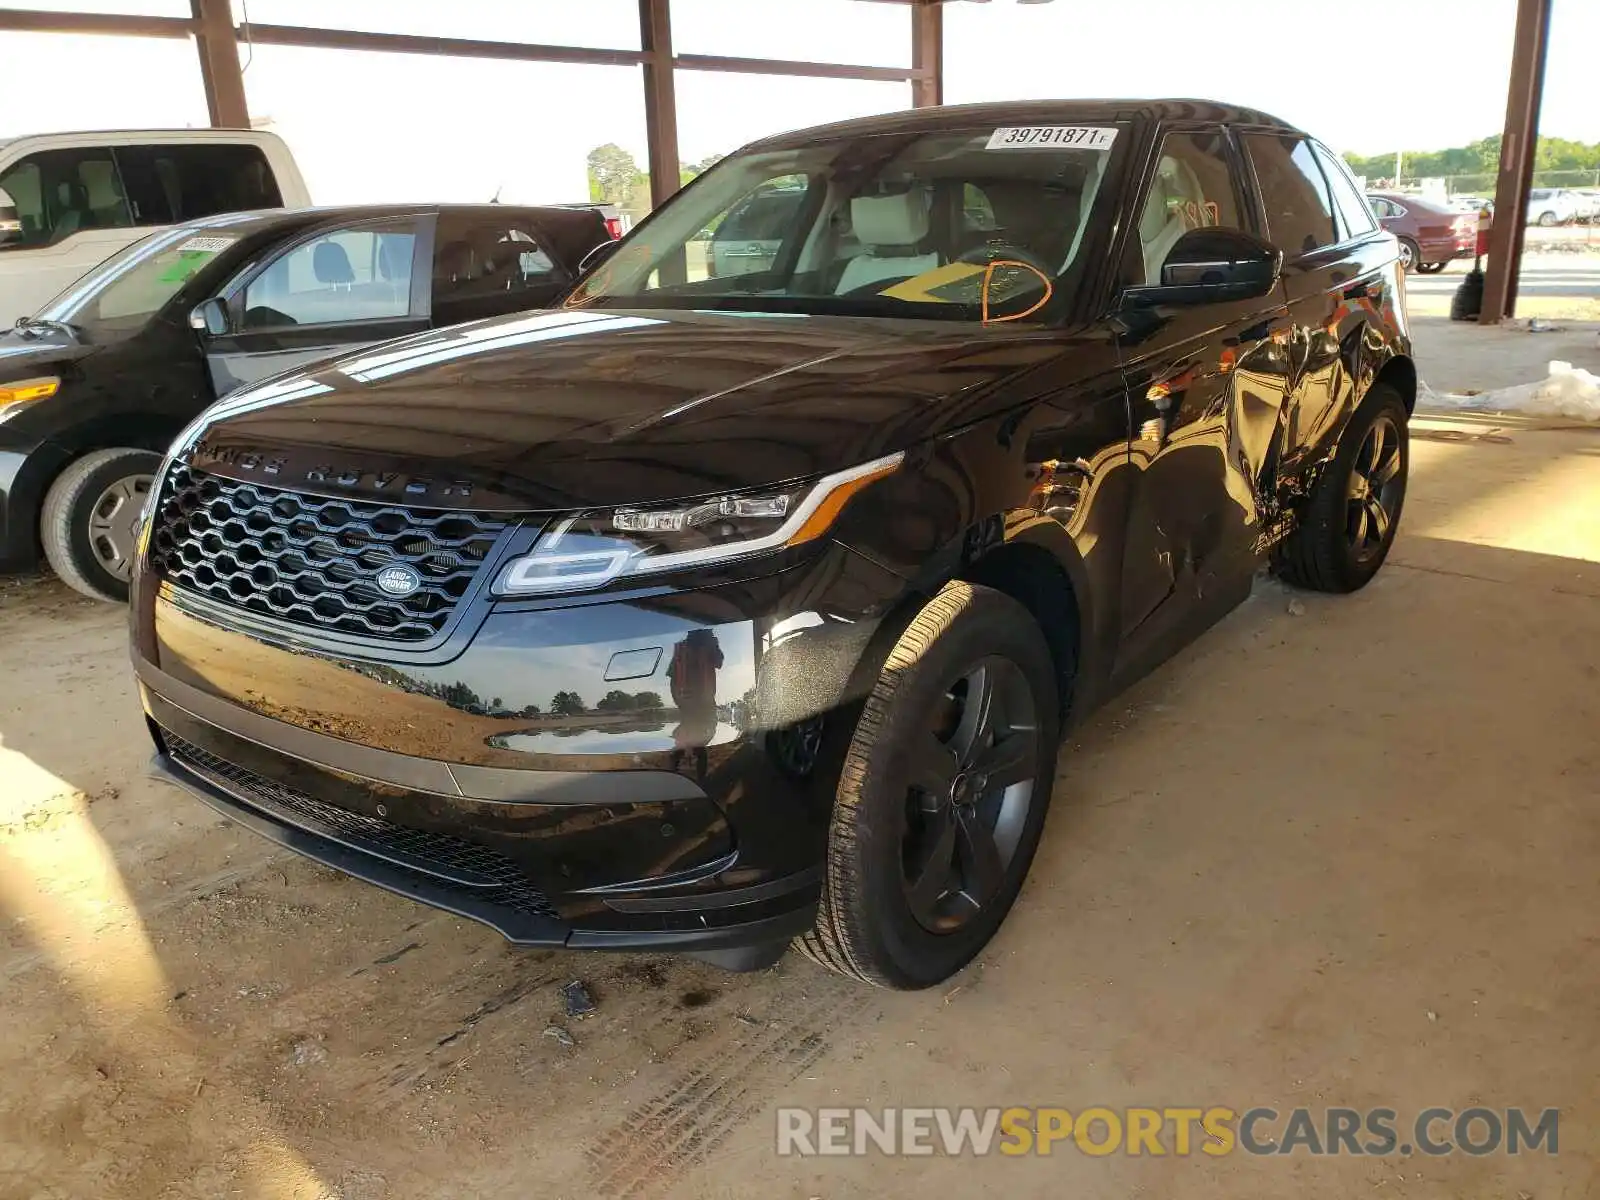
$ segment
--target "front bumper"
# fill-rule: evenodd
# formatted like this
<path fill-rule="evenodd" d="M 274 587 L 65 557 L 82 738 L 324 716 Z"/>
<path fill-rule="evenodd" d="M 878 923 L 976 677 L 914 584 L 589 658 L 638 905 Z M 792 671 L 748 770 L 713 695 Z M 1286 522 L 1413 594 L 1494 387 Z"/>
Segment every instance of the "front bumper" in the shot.
<path fill-rule="evenodd" d="M 846 549 L 833 547 L 814 561 L 770 577 L 668 596 L 545 610 L 488 606 L 468 622 L 472 634 L 436 662 L 374 661 L 351 651 L 240 627 L 145 574 L 135 582 L 134 661 L 156 750 L 154 773 L 288 849 L 398 893 L 489 925 L 518 945 L 709 952 L 780 942 L 810 927 L 818 897 L 834 779 L 828 756 L 853 727 L 854 669 L 903 582 Z M 670 707 L 619 713 L 594 698 L 671 692 L 672 646 L 691 630 L 710 631 L 722 649 L 713 710 L 698 721 Z M 528 702 L 555 689 L 586 697 L 584 713 L 559 717 Z M 641 671 L 608 693 L 619 662 Z M 667 648 L 658 663 L 646 652 L 654 642 Z"/>

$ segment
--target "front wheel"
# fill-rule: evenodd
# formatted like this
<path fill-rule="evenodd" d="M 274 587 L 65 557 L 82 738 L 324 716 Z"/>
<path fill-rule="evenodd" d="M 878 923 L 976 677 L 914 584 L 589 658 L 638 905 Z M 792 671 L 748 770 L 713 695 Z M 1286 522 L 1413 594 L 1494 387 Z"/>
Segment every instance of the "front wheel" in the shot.
<path fill-rule="evenodd" d="M 1349 423 L 1338 448 L 1317 481 L 1298 527 L 1282 545 L 1275 561 L 1279 575 L 1292 584 L 1323 592 L 1352 592 L 1366 585 L 1383 565 L 1396 533 L 1405 497 L 1409 462 L 1408 414 L 1400 394 L 1386 383 L 1375 384 Z"/>
<path fill-rule="evenodd" d="M 1018 894 L 1038 843 L 1052 789 L 1060 720 L 1058 692 L 1049 646 L 1027 609 L 1000 592 L 956 580 L 946 585 L 916 616 L 892 649 L 858 721 L 840 777 L 831 823 L 822 896 L 814 929 L 796 943 L 802 953 L 834 971 L 883 987 L 914 990 L 939 983 L 972 959 L 996 932 Z"/>
<path fill-rule="evenodd" d="M 139 521 L 162 456 L 144 449 L 113 448 L 92 452 L 70 463 L 48 489 L 41 513 L 40 532 L 47 561 L 62 581 L 88 597 L 122 603 L 127 601 Z"/>
<path fill-rule="evenodd" d="M 1552 211 L 1547 211 L 1540 214 L 1538 218 L 1538 224 L 1542 227 L 1548 228 L 1556 226 L 1558 223 L 1557 215 Z"/>

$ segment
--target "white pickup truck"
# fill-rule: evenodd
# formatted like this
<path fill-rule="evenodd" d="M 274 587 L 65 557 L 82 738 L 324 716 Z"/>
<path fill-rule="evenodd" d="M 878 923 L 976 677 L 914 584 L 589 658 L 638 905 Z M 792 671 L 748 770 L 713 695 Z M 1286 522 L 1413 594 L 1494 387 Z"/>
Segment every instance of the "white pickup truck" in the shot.
<path fill-rule="evenodd" d="M 0 141 L 0 329 L 33 312 L 105 258 L 157 228 L 222 212 L 309 205 L 311 197 L 287 146 L 274 134 L 249 130 L 185 129 L 43 134 Z"/>

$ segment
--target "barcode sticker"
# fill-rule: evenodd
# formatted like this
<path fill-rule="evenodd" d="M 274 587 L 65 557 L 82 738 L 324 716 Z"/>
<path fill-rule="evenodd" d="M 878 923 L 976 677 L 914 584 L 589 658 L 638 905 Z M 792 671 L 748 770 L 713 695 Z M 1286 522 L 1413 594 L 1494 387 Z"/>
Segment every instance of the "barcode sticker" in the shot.
<path fill-rule="evenodd" d="M 1097 151 L 1110 150 L 1119 131 L 1113 127 L 1059 126 L 1030 126 L 1026 127 L 1003 127 L 995 130 L 986 145 L 986 149 L 1061 148 L 1080 149 Z"/>
<path fill-rule="evenodd" d="M 176 248 L 181 253 L 218 253 L 232 245 L 237 239 L 232 237 L 218 236 L 201 236 L 188 239 Z"/>

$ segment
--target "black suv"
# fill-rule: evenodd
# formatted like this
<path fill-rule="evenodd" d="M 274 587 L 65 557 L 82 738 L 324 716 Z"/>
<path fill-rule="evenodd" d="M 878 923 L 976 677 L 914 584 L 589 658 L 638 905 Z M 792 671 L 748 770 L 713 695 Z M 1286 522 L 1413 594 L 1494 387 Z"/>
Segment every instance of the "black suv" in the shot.
<path fill-rule="evenodd" d="M 275 210 L 207 217 L 154 233 L 109 258 L 0 338 L 0 570 L 31 569 L 42 555 L 65 582 L 88 596 L 126 602 L 137 525 L 164 448 L 204 408 L 237 387 L 369 344 L 460 321 L 545 306 L 570 290 L 584 255 L 611 236 L 600 212 L 589 208 L 482 205 L 405 205 Z"/>
<path fill-rule="evenodd" d="M 1063 726 L 1182 646 L 1245 598 L 1263 561 L 1307 588 L 1350 592 L 1380 569 L 1401 515 L 1415 385 L 1395 251 L 1340 162 L 1316 141 L 1257 111 L 1179 101 L 1015 104 L 921 110 L 771 137 L 727 158 L 650 216 L 550 312 L 489 320 L 374 348 L 236 394 L 205 413 L 171 448 L 144 529 L 132 603 L 133 651 L 161 773 L 289 848 L 403 894 L 491 924 L 516 944 L 690 952 L 734 968 L 771 962 L 792 939 L 821 963 L 875 984 L 913 989 L 943 980 L 984 946 L 1016 897 L 1041 834 Z M 759 188 L 805 189 L 770 258 L 742 274 L 708 273 L 705 232 Z"/>

